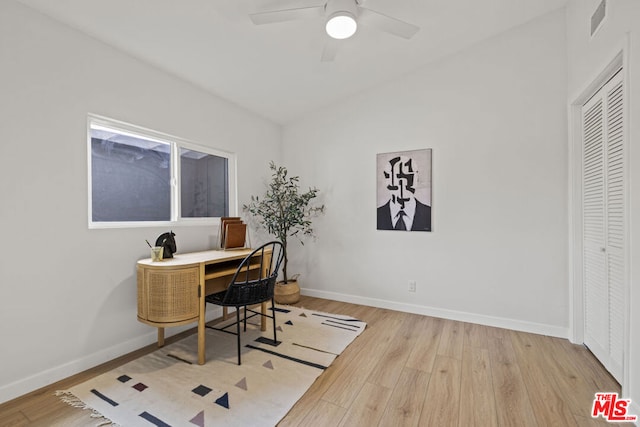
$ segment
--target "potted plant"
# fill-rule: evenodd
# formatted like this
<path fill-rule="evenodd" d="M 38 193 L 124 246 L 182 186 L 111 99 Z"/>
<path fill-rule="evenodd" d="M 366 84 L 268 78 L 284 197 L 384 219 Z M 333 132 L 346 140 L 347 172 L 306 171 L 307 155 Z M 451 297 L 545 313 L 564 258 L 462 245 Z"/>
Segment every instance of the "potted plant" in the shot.
<path fill-rule="evenodd" d="M 311 220 L 315 215 L 324 211 L 324 205 L 313 205 L 311 200 L 317 197 L 318 189 L 312 188 L 305 192 L 300 191 L 298 176 L 289 176 L 286 167 L 278 166 L 272 161 L 269 166 L 272 171 L 272 178 L 263 197 L 251 196 L 251 202 L 242 209 L 256 218 L 261 226 L 270 234 L 274 236 L 283 244 L 284 250 L 283 273 L 283 281 L 276 284 L 275 297 L 278 303 L 290 304 L 299 301 L 300 290 L 297 280 L 298 275 L 290 277 L 288 271 L 288 244 L 289 238 L 296 238 L 304 245 L 303 238 L 308 236 L 313 237 L 314 233 Z"/>

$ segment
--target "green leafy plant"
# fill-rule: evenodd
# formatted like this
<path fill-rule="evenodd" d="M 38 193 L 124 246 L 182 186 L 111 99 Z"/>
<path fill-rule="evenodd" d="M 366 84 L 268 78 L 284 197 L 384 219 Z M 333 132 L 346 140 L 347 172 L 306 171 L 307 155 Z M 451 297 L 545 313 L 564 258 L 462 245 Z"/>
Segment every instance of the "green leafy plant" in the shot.
<path fill-rule="evenodd" d="M 324 211 L 324 205 L 316 206 L 312 205 L 312 199 L 316 198 L 319 190 L 311 187 L 307 192 L 301 192 L 299 185 L 299 176 L 289 176 L 286 167 L 278 166 L 272 161 L 269 168 L 273 171 L 271 180 L 263 197 L 251 196 L 251 202 L 243 206 L 243 210 L 254 216 L 266 231 L 281 241 L 284 247 L 283 279 L 286 284 L 290 280 L 287 272 L 288 260 L 287 242 L 289 237 L 296 237 L 304 246 L 303 237 L 315 237 L 311 219 L 316 215 Z"/>

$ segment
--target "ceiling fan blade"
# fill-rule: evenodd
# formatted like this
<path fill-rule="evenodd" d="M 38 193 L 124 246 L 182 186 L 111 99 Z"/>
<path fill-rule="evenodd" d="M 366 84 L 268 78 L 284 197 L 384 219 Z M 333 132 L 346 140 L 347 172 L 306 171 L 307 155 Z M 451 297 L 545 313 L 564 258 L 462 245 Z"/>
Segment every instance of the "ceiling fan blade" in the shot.
<path fill-rule="evenodd" d="M 324 5 L 315 6 L 280 10 L 266 12 L 254 13 L 249 15 L 254 24 L 258 25 L 282 22 L 315 17 L 322 16 L 324 12 Z"/>
<path fill-rule="evenodd" d="M 324 47 L 321 58 L 321 62 L 332 62 L 335 58 L 337 54 L 339 47 L 340 43 L 338 40 L 328 37 Z"/>
<path fill-rule="evenodd" d="M 359 19 L 363 24 L 375 26 L 381 30 L 406 39 L 410 39 L 419 31 L 420 27 L 388 16 L 376 11 L 359 6 Z"/>

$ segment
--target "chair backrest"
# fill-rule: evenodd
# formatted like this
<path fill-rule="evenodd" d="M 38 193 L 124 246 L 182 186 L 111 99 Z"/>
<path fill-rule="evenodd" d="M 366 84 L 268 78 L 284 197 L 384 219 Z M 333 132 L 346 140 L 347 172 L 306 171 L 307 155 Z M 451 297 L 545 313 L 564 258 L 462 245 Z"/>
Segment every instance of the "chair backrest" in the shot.
<path fill-rule="evenodd" d="M 277 241 L 271 241 L 259 247 L 251 252 L 242 262 L 237 269 L 228 287 L 223 300 L 223 304 L 236 305 L 248 305 L 255 304 L 266 301 L 272 298 L 280 268 L 284 258 L 284 248 L 281 242 Z"/>

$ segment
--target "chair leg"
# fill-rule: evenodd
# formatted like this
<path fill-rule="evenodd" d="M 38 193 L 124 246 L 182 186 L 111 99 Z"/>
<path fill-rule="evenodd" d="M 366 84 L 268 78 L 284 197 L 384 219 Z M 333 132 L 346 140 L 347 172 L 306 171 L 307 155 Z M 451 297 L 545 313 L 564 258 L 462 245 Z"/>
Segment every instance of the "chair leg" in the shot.
<path fill-rule="evenodd" d="M 273 324 L 274 340 L 274 345 L 278 344 L 277 343 L 276 330 L 276 316 L 275 301 L 273 297 L 272 300 L 272 318 Z"/>
<path fill-rule="evenodd" d="M 236 322 L 237 330 L 237 345 L 238 361 L 238 365 L 241 365 L 241 352 L 240 323 L 240 316 L 239 307 L 236 307 L 236 312 L 237 324 Z"/>
<path fill-rule="evenodd" d="M 247 322 L 247 306 L 244 306 L 244 332 L 246 332 Z"/>

